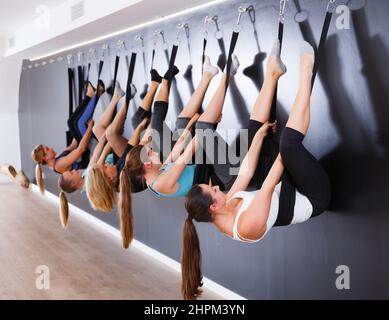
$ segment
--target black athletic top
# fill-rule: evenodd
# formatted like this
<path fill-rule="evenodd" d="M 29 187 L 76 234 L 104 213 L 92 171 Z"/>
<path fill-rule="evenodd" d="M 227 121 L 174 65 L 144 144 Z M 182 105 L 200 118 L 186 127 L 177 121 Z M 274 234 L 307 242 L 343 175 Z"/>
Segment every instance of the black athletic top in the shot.
<path fill-rule="evenodd" d="M 132 193 L 138 193 L 144 191 L 148 186 L 139 179 L 131 175 Z M 133 145 L 128 144 L 125 150 L 122 155 L 116 163 L 117 171 L 119 176 L 125 165 L 125 162 L 127 154 L 133 149 Z M 119 180 L 118 178 L 118 182 L 119 184 Z"/>

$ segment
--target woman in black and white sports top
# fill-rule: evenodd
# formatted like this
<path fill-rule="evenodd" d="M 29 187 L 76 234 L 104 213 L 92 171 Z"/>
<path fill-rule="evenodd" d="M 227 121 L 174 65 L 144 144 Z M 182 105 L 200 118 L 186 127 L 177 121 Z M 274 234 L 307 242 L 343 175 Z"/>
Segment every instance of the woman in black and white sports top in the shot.
<path fill-rule="evenodd" d="M 273 97 L 278 79 L 286 70 L 279 56 L 279 45 L 274 48 L 268 62 L 265 80 L 250 119 L 249 132 L 250 148 L 242 163 L 238 176 L 228 194 L 221 192 L 218 187 L 203 185 L 194 186 L 187 196 L 185 205 L 189 215 L 184 225 L 183 232 L 182 265 L 182 293 L 185 299 L 194 299 L 202 292 L 198 289 L 202 284 L 199 241 L 193 220 L 200 222 L 212 222 L 219 231 L 234 239 L 250 243 L 260 241 L 274 225 L 286 225 L 303 222 L 322 213 L 328 208 L 331 193 L 329 179 L 321 165 L 302 144 L 310 123 L 310 110 L 311 84 L 315 59 L 313 48 L 305 42 L 301 45 L 300 80 L 298 93 L 280 142 L 279 152 L 269 170 L 263 167 L 262 157 L 269 158 L 265 146 L 269 144 L 267 132 L 274 124 L 268 124 Z M 266 173 L 259 190 L 252 192 L 245 191 L 257 170 Z"/>

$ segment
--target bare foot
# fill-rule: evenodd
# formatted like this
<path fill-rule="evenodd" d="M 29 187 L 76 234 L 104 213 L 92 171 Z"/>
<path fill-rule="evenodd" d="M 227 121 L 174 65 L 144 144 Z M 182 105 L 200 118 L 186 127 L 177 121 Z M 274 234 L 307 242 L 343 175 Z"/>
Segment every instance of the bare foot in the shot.
<path fill-rule="evenodd" d="M 303 76 L 312 76 L 315 60 L 315 53 L 313 47 L 307 42 L 305 41 L 301 43 L 300 50 L 301 54 L 300 65 L 300 75 Z"/>
<path fill-rule="evenodd" d="M 281 50 L 280 45 L 280 41 L 277 39 L 274 45 L 271 53 L 268 60 L 266 72 L 277 79 L 287 72 L 287 69 L 280 57 L 280 52 Z"/>
<path fill-rule="evenodd" d="M 93 96 L 95 93 L 95 89 L 91 83 L 89 82 L 88 81 L 87 90 L 87 96 L 92 97 L 93 97 Z"/>

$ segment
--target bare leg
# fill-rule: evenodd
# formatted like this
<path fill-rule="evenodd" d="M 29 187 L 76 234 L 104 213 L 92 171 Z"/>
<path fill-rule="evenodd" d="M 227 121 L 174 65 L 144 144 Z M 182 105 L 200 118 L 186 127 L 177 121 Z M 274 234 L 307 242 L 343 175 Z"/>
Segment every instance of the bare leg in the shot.
<path fill-rule="evenodd" d="M 286 126 L 287 127 L 294 129 L 300 132 L 305 135 L 308 131 L 310 120 L 310 100 L 312 87 L 311 84 L 313 73 L 314 59 L 313 48 L 311 53 L 307 52 L 308 50 L 302 53 L 301 57 L 300 66 L 300 82 L 298 92 L 287 123 Z"/>
<path fill-rule="evenodd" d="M 212 123 L 216 123 L 220 117 L 223 107 L 225 99 L 226 93 L 226 85 L 227 75 L 223 74 L 222 78 L 221 78 L 219 86 L 209 104 L 204 112 L 200 117 L 198 120 L 199 121 L 207 122 Z"/>
<path fill-rule="evenodd" d="M 154 100 L 154 98 L 160 83 L 156 82 L 157 81 L 152 81 L 150 85 L 150 87 L 146 95 L 142 101 L 141 104 L 141 108 L 145 110 L 146 111 L 150 111 Z"/>
<path fill-rule="evenodd" d="M 107 128 L 106 133 L 107 140 L 109 144 L 113 150 L 116 155 L 121 156 L 123 153 L 127 145 L 127 140 L 122 135 L 127 112 L 127 108 L 124 100 L 122 107 L 115 117 L 111 125 Z"/>
<path fill-rule="evenodd" d="M 103 135 L 104 135 L 106 130 L 111 123 L 115 113 L 117 105 L 120 99 L 120 97 L 116 95 L 114 95 L 111 101 L 93 129 L 93 131 L 99 141 Z"/>
<path fill-rule="evenodd" d="M 209 72 L 204 72 L 200 82 L 198 86 L 193 94 L 190 99 L 188 103 L 182 111 L 179 116 L 179 117 L 184 118 L 191 118 L 197 113 L 198 113 L 201 106 L 210 83 L 213 78 L 213 74 Z"/>
<path fill-rule="evenodd" d="M 162 84 L 156 97 L 155 101 L 169 102 L 169 81 L 165 79 L 163 79 L 162 82 Z"/>
<path fill-rule="evenodd" d="M 279 57 L 279 41 L 273 49 L 272 53 L 269 58 L 267 65 L 265 77 L 261 90 L 251 113 L 251 119 L 263 123 L 267 122 L 269 119 L 273 101 L 275 91 L 277 83 L 281 76 L 285 73 L 286 69 L 282 63 Z"/>

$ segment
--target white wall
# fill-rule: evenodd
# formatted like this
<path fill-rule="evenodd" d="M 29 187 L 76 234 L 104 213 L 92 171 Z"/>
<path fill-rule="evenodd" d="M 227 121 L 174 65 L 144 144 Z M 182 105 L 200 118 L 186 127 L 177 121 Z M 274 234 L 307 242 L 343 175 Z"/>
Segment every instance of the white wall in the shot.
<path fill-rule="evenodd" d="M 5 59 L 0 58 L 0 164 L 5 163 L 12 163 L 16 168 L 20 168 L 20 161 L 19 128 L 18 114 L 19 92 L 19 83 L 22 65 L 22 59 L 18 57 L 14 57 Z M 0 45 L 0 57 L 4 48 L 5 47 Z"/>

